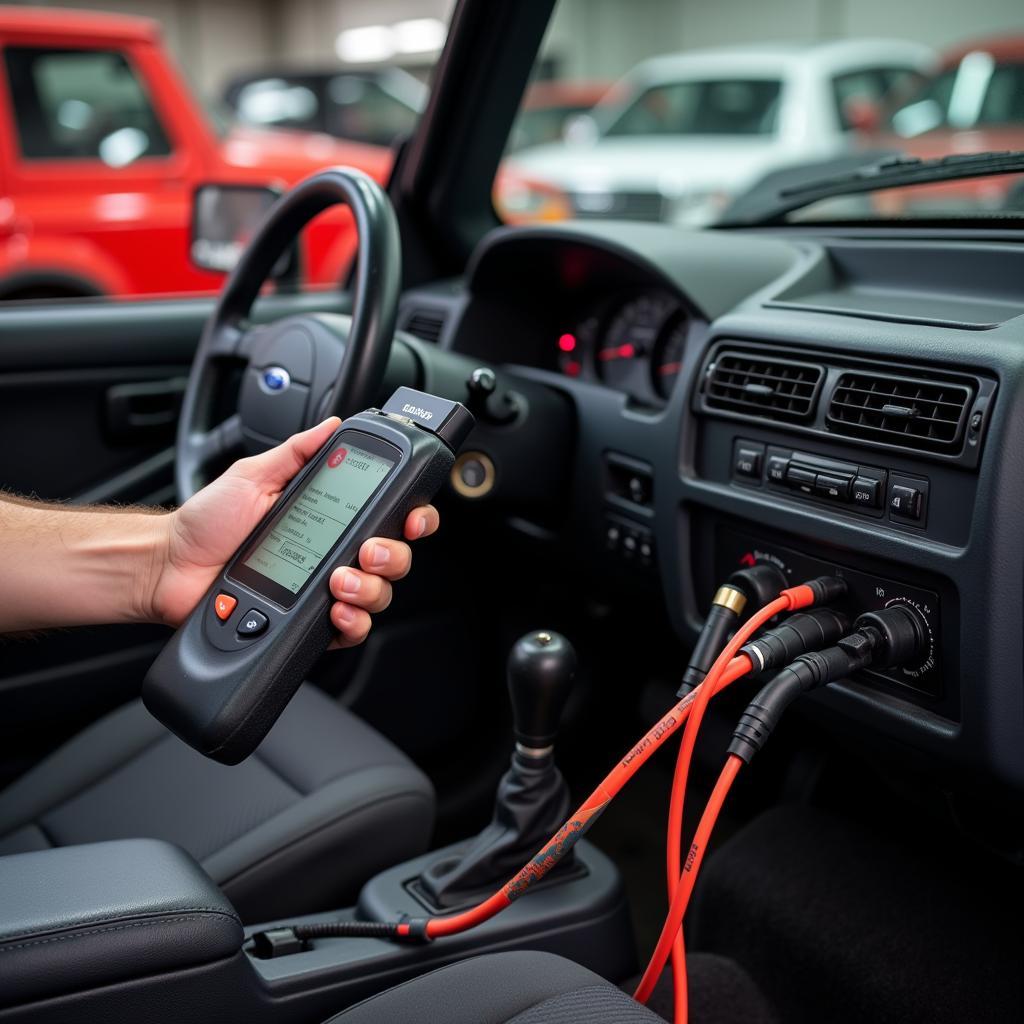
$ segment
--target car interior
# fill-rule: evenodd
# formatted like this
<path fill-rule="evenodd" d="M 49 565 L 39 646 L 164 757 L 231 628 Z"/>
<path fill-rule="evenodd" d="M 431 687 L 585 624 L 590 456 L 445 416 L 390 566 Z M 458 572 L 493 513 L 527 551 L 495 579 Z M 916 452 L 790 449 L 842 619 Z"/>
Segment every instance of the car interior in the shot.
<path fill-rule="evenodd" d="M 707 228 L 595 216 L 506 225 L 494 210 L 495 179 L 556 4 L 551 0 L 457 0 L 418 125 L 398 142 L 386 186 L 351 168 L 329 168 L 283 192 L 217 296 L 9 303 L 0 310 L 0 487 L 7 493 L 75 504 L 175 506 L 240 457 L 267 449 L 337 410 L 405 454 L 364 528 L 394 529 L 398 484 L 439 507 L 441 530 L 414 545 L 414 568 L 361 647 L 329 652 L 325 608 L 270 595 L 231 572 L 179 631 L 156 625 L 87 626 L 0 638 L 0 1020 L 385 1024 L 897 1022 L 1009 1022 L 1024 1019 L 1024 406 L 1024 250 L 1019 209 L 879 217 L 864 212 L 875 191 L 1024 176 L 1024 153 L 899 160 L 874 149 L 772 173 Z M 359 237 L 353 268 L 336 289 L 304 291 L 265 284 L 308 222 L 335 205 L 348 206 Z"/>

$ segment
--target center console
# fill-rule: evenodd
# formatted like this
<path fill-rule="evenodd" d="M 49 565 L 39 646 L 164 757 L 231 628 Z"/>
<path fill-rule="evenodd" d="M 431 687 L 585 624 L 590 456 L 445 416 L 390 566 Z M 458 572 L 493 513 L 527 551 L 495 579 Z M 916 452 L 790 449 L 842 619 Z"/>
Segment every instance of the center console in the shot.
<path fill-rule="evenodd" d="M 135 840 L 69 847 L 0 858 L 0 1021 L 73 1023 L 115 1019 L 170 1024 L 197 1018 L 272 1024 L 310 1024 L 404 980 L 471 955 L 515 949 L 543 950 L 567 956 L 607 978 L 622 980 L 636 970 L 631 923 L 621 878 L 614 864 L 587 841 L 579 842 L 559 866 L 499 914 L 472 929 L 432 941 L 397 942 L 375 937 L 329 937 L 344 922 L 389 922 L 458 913 L 486 899 L 522 867 L 565 821 L 571 806 L 568 789 L 553 760 L 557 726 L 575 671 L 575 654 L 565 637 L 541 630 L 523 637 L 513 648 L 508 667 L 517 748 L 498 790 L 492 823 L 477 836 L 384 871 L 365 885 L 356 906 L 244 928 L 226 898 L 187 853 L 160 841 Z"/>

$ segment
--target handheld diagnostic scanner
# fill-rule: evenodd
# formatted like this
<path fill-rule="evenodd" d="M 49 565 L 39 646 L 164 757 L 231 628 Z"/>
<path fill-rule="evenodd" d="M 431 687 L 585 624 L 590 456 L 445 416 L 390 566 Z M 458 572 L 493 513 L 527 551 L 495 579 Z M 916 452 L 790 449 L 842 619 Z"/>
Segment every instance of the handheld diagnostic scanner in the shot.
<path fill-rule="evenodd" d="M 335 634 L 330 619 L 329 577 L 337 567 L 356 564 L 361 543 L 373 536 L 400 538 L 408 512 L 432 499 L 451 470 L 456 453 L 475 423 L 472 416 L 462 404 L 403 387 L 398 389 L 381 410 L 372 409 L 349 417 L 291 482 L 272 509 L 229 560 L 207 593 L 157 657 L 143 683 L 143 700 L 150 712 L 183 740 L 208 757 L 227 764 L 239 763 L 257 747 Z"/>

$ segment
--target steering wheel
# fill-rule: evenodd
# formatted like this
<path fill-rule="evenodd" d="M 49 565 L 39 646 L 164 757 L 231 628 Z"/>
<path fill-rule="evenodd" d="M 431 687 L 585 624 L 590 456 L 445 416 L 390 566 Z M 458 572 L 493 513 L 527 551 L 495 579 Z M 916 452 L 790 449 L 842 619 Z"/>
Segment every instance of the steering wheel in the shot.
<path fill-rule="evenodd" d="M 382 381 L 393 338 L 401 278 L 401 249 L 396 215 L 384 190 L 366 174 L 349 167 L 324 170 L 300 183 L 272 206 L 229 278 L 205 327 L 190 371 L 177 432 L 175 479 L 178 502 L 186 500 L 212 478 L 233 453 L 262 451 L 332 414 L 347 415 L 371 404 Z M 252 326 L 247 322 L 253 303 L 271 270 L 302 229 L 318 213 L 339 203 L 352 209 L 358 238 L 350 318 L 329 313 L 287 316 L 268 325 Z M 224 397 L 231 379 L 238 383 L 237 401 Z"/>

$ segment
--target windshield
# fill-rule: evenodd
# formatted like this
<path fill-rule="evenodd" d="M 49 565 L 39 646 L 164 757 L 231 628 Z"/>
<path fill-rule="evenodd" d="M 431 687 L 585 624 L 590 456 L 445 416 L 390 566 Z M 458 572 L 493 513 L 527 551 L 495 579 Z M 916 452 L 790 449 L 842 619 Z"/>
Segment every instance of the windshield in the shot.
<path fill-rule="evenodd" d="M 928 0 L 909 0 L 895 7 L 873 0 L 818 0 L 811 17 L 801 0 L 763 0 L 761 4 L 660 2 L 638 5 L 558 0 L 535 66 L 530 88 L 572 89 L 577 82 L 605 82 L 605 91 L 591 106 L 563 119 L 548 118 L 542 132 L 522 131 L 529 110 L 526 102 L 493 185 L 498 214 L 509 223 L 602 218 L 655 221 L 693 228 L 730 223 L 729 208 L 768 183 L 785 190 L 787 177 L 804 184 L 897 156 L 926 161 L 989 151 L 1024 150 L 1024 5 L 997 0 L 942 6 L 940 15 Z M 785 216 L 800 221 L 952 219 L 1017 216 L 1024 205 L 1024 181 L 1017 174 L 909 184 L 845 201 L 830 199 Z"/>
<path fill-rule="evenodd" d="M 782 82 L 770 80 L 724 80 L 686 81 L 655 85 L 645 90 L 615 118 L 602 133 L 606 137 L 629 136 L 732 135 L 770 135 L 775 131 Z"/>

